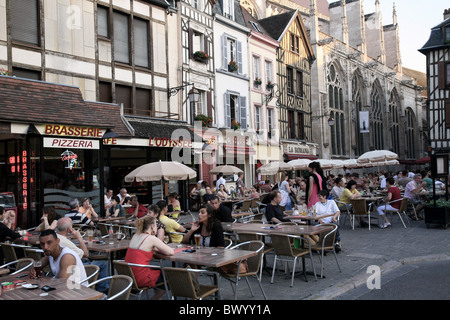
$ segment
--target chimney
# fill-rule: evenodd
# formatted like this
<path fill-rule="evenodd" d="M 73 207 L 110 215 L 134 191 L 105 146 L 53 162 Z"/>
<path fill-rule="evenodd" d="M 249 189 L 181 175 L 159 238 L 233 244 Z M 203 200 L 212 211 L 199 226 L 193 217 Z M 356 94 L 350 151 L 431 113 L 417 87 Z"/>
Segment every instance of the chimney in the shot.
<path fill-rule="evenodd" d="M 446 9 L 444 11 L 444 20 L 448 19 L 450 16 L 450 8 Z"/>

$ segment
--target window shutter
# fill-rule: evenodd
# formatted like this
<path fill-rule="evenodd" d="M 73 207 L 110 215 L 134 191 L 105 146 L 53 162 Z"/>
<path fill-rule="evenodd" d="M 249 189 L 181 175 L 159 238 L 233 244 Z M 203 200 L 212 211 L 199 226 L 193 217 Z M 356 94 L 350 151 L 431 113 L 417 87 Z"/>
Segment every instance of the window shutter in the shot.
<path fill-rule="evenodd" d="M 38 2 L 40 1 L 34 0 L 16 0 L 10 1 L 11 7 L 11 35 L 13 40 L 39 45 L 39 15 Z"/>
<path fill-rule="evenodd" d="M 212 112 L 212 98 L 211 91 L 208 91 L 207 94 L 207 116 L 211 117 L 211 119 L 212 117 L 214 122 L 214 120 Z"/>
<path fill-rule="evenodd" d="M 134 18 L 134 41 L 135 61 L 135 65 L 143 67 L 149 67 L 149 62 L 148 29 L 148 22 L 143 20 Z"/>
<path fill-rule="evenodd" d="M 98 35 L 101 36 L 109 38 L 109 34 L 108 17 L 108 8 L 103 7 L 98 5 L 97 9 L 98 27 Z"/>
<path fill-rule="evenodd" d="M 226 93 L 224 95 L 225 117 L 225 123 L 227 127 L 231 127 L 231 115 L 230 98 L 230 94 Z"/>
<path fill-rule="evenodd" d="M 445 118 L 446 128 L 450 128 L 450 99 L 446 99 L 445 102 Z"/>
<path fill-rule="evenodd" d="M 227 46 L 227 37 L 224 35 L 222 35 L 222 67 L 223 69 L 227 69 L 228 62 L 227 53 L 228 55 Z"/>
<path fill-rule="evenodd" d="M 115 61 L 121 62 L 129 64 L 130 63 L 129 46 L 129 29 L 128 16 L 117 12 L 115 12 L 114 15 L 113 27 L 114 29 L 114 57 Z"/>
<path fill-rule="evenodd" d="M 237 57 L 238 69 L 238 73 L 241 74 L 243 73 L 242 66 L 243 66 L 242 51 L 242 42 L 238 41 L 236 41 L 237 45 Z"/>
<path fill-rule="evenodd" d="M 246 97 L 239 97 L 239 113 L 240 121 L 239 119 L 241 129 L 246 130 L 247 128 L 247 114 Z"/>
<path fill-rule="evenodd" d="M 194 33 L 192 28 L 189 28 L 188 31 L 188 42 L 189 58 L 192 59 L 193 57 L 193 52 L 194 54 L 193 47 L 193 33 Z"/>
<path fill-rule="evenodd" d="M 446 74 L 445 70 L 446 64 L 444 61 L 440 61 L 439 63 L 438 61 L 438 89 L 445 90 L 446 84 Z"/>

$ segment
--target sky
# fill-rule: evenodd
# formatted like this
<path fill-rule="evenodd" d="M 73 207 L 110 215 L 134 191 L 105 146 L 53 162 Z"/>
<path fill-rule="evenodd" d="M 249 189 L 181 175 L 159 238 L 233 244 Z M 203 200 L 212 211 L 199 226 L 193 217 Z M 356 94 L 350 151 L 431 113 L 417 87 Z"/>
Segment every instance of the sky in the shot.
<path fill-rule="evenodd" d="M 395 4 L 397 15 L 397 21 L 399 25 L 400 47 L 403 67 L 426 73 L 426 59 L 424 55 L 418 51 L 427 41 L 431 32 L 431 28 L 439 24 L 443 21 L 443 13 L 446 8 L 450 8 L 450 3 L 445 0 L 429 0 L 425 1 L 415 0 L 379 0 L 382 14 L 382 21 L 383 25 L 387 25 L 392 24 L 392 20 L 393 4 Z M 364 0 L 363 4 L 364 14 L 375 12 L 375 0 Z"/>

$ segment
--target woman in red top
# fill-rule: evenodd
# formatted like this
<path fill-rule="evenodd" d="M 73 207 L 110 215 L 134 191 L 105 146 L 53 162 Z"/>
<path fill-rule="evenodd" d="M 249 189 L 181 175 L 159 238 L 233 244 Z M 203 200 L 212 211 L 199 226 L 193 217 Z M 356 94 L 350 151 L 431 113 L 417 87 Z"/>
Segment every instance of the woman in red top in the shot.
<path fill-rule="evenodd" d="M 384 216 L 385 222 L 379 225 L 380 228 L 385 228 L 391 225 L 385 213 L 385 210 L 399 210 L 401 203 L 400 199 L 402 199 L 400 191 L 398 187 L 394 186 L 395 180 L 391 177 L 386 178 L 387 195 L 384 201 L 386 203 L 378 207 L 377 210 L 380 216 Z M 388 202 L 392 202 L 389 205 Z"/>
<path fill-rule="evenodd" d="M 135 221 L 136 233 L 131 240 L 125 258 L 125 262 L 137 264 L 149 265 L 153 257 L 154 250 L 156 250 L 162 254 L 167 255 L 173 255 L 174 253 L 173 249 L 166 245 L 165 243 L 155 236 L 157 230 L 156 219 L 151 216 L 146 216 Z M 142 267 L 135 267 L 131 267 L 135 278 L 139 287 L 153 287 L 155 292 L 154 293 L 153 300 L 157 300 L 161 299 L 165 292 L 163 289 L 154 288 L 155 284 L 163 281 L 162 275 L 160 271 L 155 269 Z"/>

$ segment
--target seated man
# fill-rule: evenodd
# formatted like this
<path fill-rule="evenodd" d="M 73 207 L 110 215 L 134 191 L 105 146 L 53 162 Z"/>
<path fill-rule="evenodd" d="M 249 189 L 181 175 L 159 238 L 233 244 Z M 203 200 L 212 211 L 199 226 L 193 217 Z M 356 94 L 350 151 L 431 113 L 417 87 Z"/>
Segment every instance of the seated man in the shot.
<path fill-rule="evenodd" d="M 271 223 L 277 224 L 281 222 L 289 222 L 289 220 L 284 219 L 284 214 L 282 209 L 280 205 L 282 199 L 281 194 L 281 192 L 277 190 L 271 192 L 268 196 L 270 201 L 267 205 L 265 211 L 265 215 L 268 222 Z"/>
<path fill-rule="evenodd" d="M 404 197 L 409 198 L 409 199 L 413 204 L 415 206 L 415 210 L 418 216 L 419 217 L 420 217 L 419 212 L 423 209 L 425 205 L 423 199 L 422 201 L 418 193 L 424 190 L 426 191 L 426 182 L 422 182 L 422 175 L 420 174 L 415 174 L 414 179 L 407 184 L 405 188 Z"/>
<path fill-rule="evenodd" d="M 69 203 L 70 210 L 66 215 L 65 213 L 65 217 L 68 217 L 72 219 L 72 223 L 90 226 L 94 226 L 94 223 L 84 214 L 79 212 L 79 203 L 78 199 L 74 198 Z"/>
<path fill-rule="evenodd" d="M 137 196 L 132 196 L 131 199 L 131 207 L 128 207 L 127 210 L 127 214 L 137 216 L 135 217 L 140 218 L 146 215 L 148 210 L 147 209 L 146 207 L 140 204 L 139 204 Z"/>
<path fill-rule="evenodd" d="M 379 225 L 380 228 L 385 228 L 391 225 L 385 213 L 386 210 L 400 210 L 401 201 L 397 201 L 401 199 L 401 193 L 398 187 L 395 186 L 395 181 L 393 177 L 387 177 L 386 180 L 387 194 L 384 200 L 385 204 L 378 207 L 377 210 L 380 216 L 384 216 L 385 222 Z M 390 204 L 387 203 L 392 201 L 396 201 Z"/>
<path fill-rule="evenodd" d="M 99 273 L 99 279 L 101 279 L 109 276 L 108 261 L 104 259 L 94 260 L 88 259 L 89 255 L 89 252 L 83 239 L 79 231 L 73 229 L 73 225 L 71 219 L 67 217 L 63 217 L 58 220 L 57 225 L 57 236 L 60 241 L 60 246 L 67 247 L 75 252 L 83 262 L 83 265 L 91 264 L 96 265 L 100 268 Z M 100 283 L 96 286 L 96 290 L 107 293 L 109 286 L 109 281 L 105 281 Z M 71 233 L 74 238 L 78 241 L 80 247 L 77 247 L 74 242 L 73 242 L 67 238 L 68 233 Z"/>
<path fill-rule="evenodd" d="M 54 276 L 54 278 L 60 278 L 69 279 L 69 276 L 75 283 L 87 277 L 84 266 L 79 256 L 72 250 L 67 247 L 60 246 L 60 241 L 55 231 L 51 229 L 42 231 L 39 237 L 40 247 L 44 252 L 45 256 L 41 259 L 42 267 L 49 265 Z M 30 277 L 35 277 L 35 271 L 33 268 L 30 272 Z M 81 284 L 87 286 L 88 284 L 87 280 Z"/>
<path fill-rule="evenodd" d="M 210 202 L 211 205 L 214 209 L 216 217 L 220 222 L 233 222 L 234 220 L 232 217 L 231 209 L 228 207 L 222 204 L 219 198 L 219 197 L 215 196 L 211 197 Z"/>

